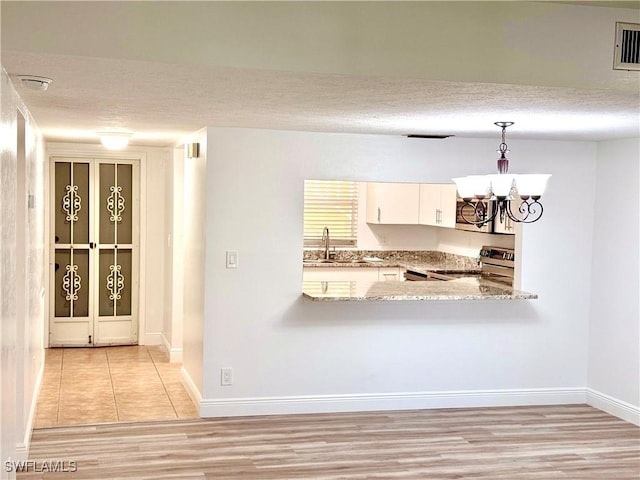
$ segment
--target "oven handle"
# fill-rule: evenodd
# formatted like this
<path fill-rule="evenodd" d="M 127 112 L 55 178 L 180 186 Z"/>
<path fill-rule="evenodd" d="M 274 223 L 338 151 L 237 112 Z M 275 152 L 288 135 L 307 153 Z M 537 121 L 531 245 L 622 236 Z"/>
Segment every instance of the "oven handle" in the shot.
<path fill-rule="evenodd" d="M 429 279 L 428 275 L 411 271 L 405 271 L 404 276 L 406 281 L 424 281 L 429 280 Z"/>

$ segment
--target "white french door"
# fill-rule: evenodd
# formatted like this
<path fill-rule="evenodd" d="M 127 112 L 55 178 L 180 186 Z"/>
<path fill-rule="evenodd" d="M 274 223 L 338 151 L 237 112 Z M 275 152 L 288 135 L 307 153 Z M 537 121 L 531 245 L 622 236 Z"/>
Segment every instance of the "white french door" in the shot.
<path fill-rule="evenodd" d="M 137 160 L 52 157 L 51 161 L 52 171 L 52 223 L 51 256 L 53 260 L 50 329 L 50 346 L 93 346 L 137 344 L 138 314 L 138 266 L 139 164 Z"/>

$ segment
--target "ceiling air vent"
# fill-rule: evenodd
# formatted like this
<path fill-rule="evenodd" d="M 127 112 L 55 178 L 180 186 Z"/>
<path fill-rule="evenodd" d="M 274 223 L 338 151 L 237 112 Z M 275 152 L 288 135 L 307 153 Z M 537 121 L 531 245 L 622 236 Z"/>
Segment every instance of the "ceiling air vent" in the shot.
<path fill-rule="evenodd" d="M 640 24 L 616 22 L 616 36 L 614 62 L 614 70 L 636 70 L 640 71 Z"/>
<path fill-rule="evenodd" d="M 409 134 L 405 136 L 408 138 L 412 138 L 433 139 L 445 139 L 453 136 L 455 135 L 450 135 L 446 134 L 442 135 L 434 134 Z"/>

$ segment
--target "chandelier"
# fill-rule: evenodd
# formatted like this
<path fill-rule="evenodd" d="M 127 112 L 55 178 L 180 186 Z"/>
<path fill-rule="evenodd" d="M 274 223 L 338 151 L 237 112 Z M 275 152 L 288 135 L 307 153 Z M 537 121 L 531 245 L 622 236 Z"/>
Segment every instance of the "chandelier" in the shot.
<path fill-rule="evenodd" d="M 545 189 L 550 174 L 509 174 L 506 153 L 509 152 L 505 137 L 507 128 L 515 122 L 494 122 L 502 131 L 501 142 L 499 148 L 500 157 L 497 162 L 498 174 L 480 175 L 452 178 L 457 187 L 458 196 L 463 199 L 460 206 L 459 215 L 465 222 L 481 227 L 497 219 L 503 224 L 506 217 L 517 223 L 533 223 L 541 218 L 543 211 L 543 206 L 539 201 Z"/>

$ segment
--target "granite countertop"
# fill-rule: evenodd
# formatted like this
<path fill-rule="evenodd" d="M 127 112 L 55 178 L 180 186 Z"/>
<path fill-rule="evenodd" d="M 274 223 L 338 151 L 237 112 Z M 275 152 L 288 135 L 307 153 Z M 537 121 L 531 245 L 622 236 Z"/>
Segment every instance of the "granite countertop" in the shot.
<path fill-rule="evenodd" d="M 303 266 L 307 268 L 329 268 L 344 267 L 348 268 L 393 267 L 398 267 L 421 273 L 433 272 L 440 273 L 479 273 L 481 268 L 476 258 L 434 251 L 378 251 L 345 250 L 337 251 L 329 262 L 321 260 L 322 256 L 320 251 L 304 251 Z"/>
<path fill-rule="evenodd" d="M 304 267 L 334 268 L 339 267 L 361 268 L 372 267 L 399 267 L 419 273 L 429 273 L 455 274 L 455 279 L 444 281 L 353 281 L 347 280 L 303 281 L 303 296 L 314 301 L 368 301 L 459 300 L 508 300 L 537 299 L 537 295 L 513 289 L 511 285 L 502 282 L 493 277 L 481 275 L 481 266 L 476 258 L 434 251 L 368 251 L 350 250 L 336 251 L 332 263 L 325 263 L 319 260 L 323 251 L 304 251 Z"/>
<path fill-rule="evenodd" d="M 489 280 L 479 275 L 470 276 L 447 281 L 380 281 L 376 282 L 356 281 L 303 281 L 303 296 L 314 301 L 412 301 L 435 300 L 511 300 L 534 299 L 539 297 L 535 294 L 519 291 L 506 284 Z"/>

